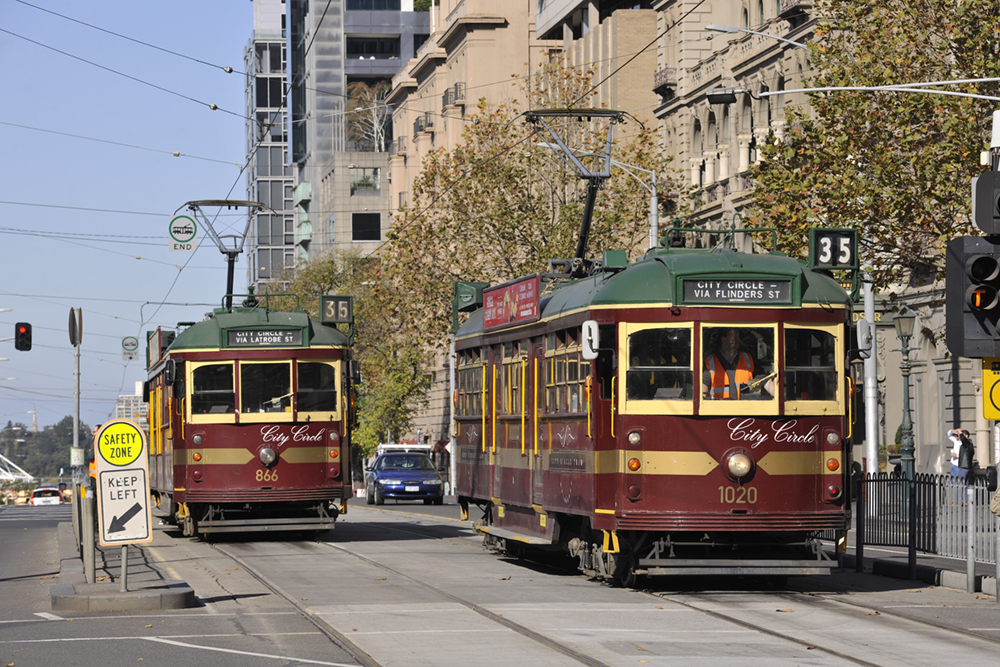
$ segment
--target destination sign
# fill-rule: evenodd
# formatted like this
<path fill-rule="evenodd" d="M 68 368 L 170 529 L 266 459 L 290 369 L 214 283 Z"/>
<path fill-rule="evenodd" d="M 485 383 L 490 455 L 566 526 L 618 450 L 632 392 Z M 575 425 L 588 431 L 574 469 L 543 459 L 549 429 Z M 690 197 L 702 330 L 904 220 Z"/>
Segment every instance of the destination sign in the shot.
<path fill-rule="evenodd" d="M 302 332 L 299 328 L 294 330 L 228 330 L 228 347 L 256 347 L 279 346 L 300 346 L 302 342 Z"/>
<path fill-rule="evenodd" d="M 742 304 L 791 304 L 791 280 L 743 280 L 683 280 L 683 299 L 685 303 Z"/>

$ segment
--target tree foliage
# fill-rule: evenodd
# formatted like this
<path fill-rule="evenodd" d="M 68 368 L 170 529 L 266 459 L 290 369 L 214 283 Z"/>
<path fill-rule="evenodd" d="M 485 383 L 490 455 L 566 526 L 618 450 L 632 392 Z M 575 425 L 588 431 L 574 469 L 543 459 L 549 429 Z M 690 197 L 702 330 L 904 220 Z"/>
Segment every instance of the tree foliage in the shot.
<path fill-rule="evenodd" d="M 476 112 L 467 117 L 462 142 L 452 150 L 442 148 L 429 152 L 412 187 L 411 207 L 396 219 L 383 258 L 380 284 L 387 293 L 408 337 L 428 348 L 445 344 L 450 330 L 453 283 L 457 280 L 478 280 L 496 284 L 527 274 L 544 271 L 548 259 L 572 257 L 577 242 L 587 185 L 544 143 L 552 140 L 519 118 L 520 110 L 513 101 L 492 107 L 480 99 Z M 649 194 L 640 181 L 615 167 L 596 200 L 589 246 L 589 257 L 599 256 L 604 249 L 625 248 L 632 258 L 649 248 Z M 589 105 L 593 71 L 576 69 L 557 63 L 540 67 L 527 81 L 515 76 L 513 85 L 521 86 L 534 109 Z M 657 172 L 661 194 L 668 179 L 667 161 L 657 148 L 653 129 L 632 124 L 626 136 L 618 125 L 612 157 L 618 162 Z M 567 146 L 583 152 L 601 152 L 607 123 L 566 118 L 552 121 Z M 634 172 L 646 184 L 650 176 Z"/>
<path fill-rule="evenodd" d="M 22 423 L 15 424 L 9 421 L 4 429 L 0 430 L 0 453 L 38 480 L 50 480 L 58 478 L 62 468 L 65 476 L 69 475 L 73 437 L 73 416 L 67 416 L 54 425 L 49 425 L 37 432 L 32 432 Z M 90 426 L 80 423 L 78 440 L 81 447 L 88 451 L 92 451 L 93 439 Z"/>
<path fill-rule="evenodd" d="M 943 277 L 944 249 L 951 236 L 978 233 L 971 227 L 970 178 L 980 172 L 978 156 L 988 140 L 990 115 L 996 103 L 969 98 L 916 93 L 866 92 L 811 93 L 811 110 L 789 110 L 785 142 L 764 147 L 762 162 L 754 168 L 753 225 L 778 228 L 782 251 L 803 255 L 809 226 L 857 227 L 860 231 L 862 259 L 873 263 L 876 288 L 899 282 L 918 284 Z M 1000 36 L 997 3 L 977 0 L 958 3 L 950 0 L 889 0 L 878 4 L 857 0 L 817 0 L 818 26 L 811 59 L 816 72 L 810 87 L 899 85 L 908 83 L 996 77 L 1000 68 Z M 941 87 L 946 90 L 997 96 L 998 83 L 968 83 Z"/>
<path fill-rule="evenodd" d="M 318 314 L 319 297 L 327 294 L 348 295 L 354 297 L 355 343 L 353 355 L 360 364 L 362 383 L 357 389 L 355 406 L 359 422 L 353 436 L 353 442 L 363 455 L 371 454 L 379 443 L 385 441 L 387 432 L 395 439 L 410 430 L 414 414 L 426 404 L 429 379 L 423 370 L 429 363 L 429 357 L 403 335 L 403 328 L 384 305 L 381 293 L 373 289 L 376 266 L 372 259 L 364 257 L 355 251 L 332 251 L 298 268 L 294 276 L 287 276 L 290 291 L 298 297 L 298 303 L 313 315 Z M 297 307 L 292 300 L 277 300 L 273 306 L 283 310 Z"/>

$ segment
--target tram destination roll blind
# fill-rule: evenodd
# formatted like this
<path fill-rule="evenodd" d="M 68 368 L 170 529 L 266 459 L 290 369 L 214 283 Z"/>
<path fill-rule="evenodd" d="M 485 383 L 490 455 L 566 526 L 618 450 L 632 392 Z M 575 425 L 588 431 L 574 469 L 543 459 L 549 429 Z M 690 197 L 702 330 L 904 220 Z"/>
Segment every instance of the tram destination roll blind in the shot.
<path fill-rule="evenodd" d="M 257 347 L 280 346 L 297 346 L 302 344 L 302 333 L 301 329 L 287 330 L 229 330 L 227 340 L 228 347 Z"/>
<path fill-rule="evenodd" d="M 718 279 L 683 280 L 683 299 L 685 303 L 740 304 L 754 303 L 759 304 L 787 304 L 791 302 L 791 280 Z"/>

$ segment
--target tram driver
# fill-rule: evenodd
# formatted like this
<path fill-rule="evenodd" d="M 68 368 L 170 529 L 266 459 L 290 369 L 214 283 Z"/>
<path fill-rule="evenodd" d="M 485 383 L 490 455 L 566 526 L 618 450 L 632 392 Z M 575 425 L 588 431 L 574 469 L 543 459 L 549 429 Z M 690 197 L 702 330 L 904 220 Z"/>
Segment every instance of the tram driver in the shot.
<path fill-rule="evenodd" d="M 775 390 L 774 383 L 775 373 L 765 375 L 763 365 L 742 345 L 740 330 L 734 327 L 720 328 L 716 333 L 717 340 L 705 357 L 702 384 L 703 397 L 707 399 L 729 399 L 740 400 L 746 394 L 762 390 L 773 398 Z"/>

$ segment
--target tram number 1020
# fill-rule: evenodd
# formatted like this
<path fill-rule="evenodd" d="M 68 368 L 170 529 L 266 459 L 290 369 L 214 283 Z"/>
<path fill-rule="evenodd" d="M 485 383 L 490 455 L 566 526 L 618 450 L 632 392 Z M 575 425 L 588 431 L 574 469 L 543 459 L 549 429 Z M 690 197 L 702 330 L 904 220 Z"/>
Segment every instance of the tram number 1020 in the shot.
<path fill-rule="evenodd" d="M 735 504 L 755 504 L 757 500 L 757 492 L 756 488 L 747 486 L 733 487 L 735 486 L 719 486 L 720 496 L 720 503 Z"/>

